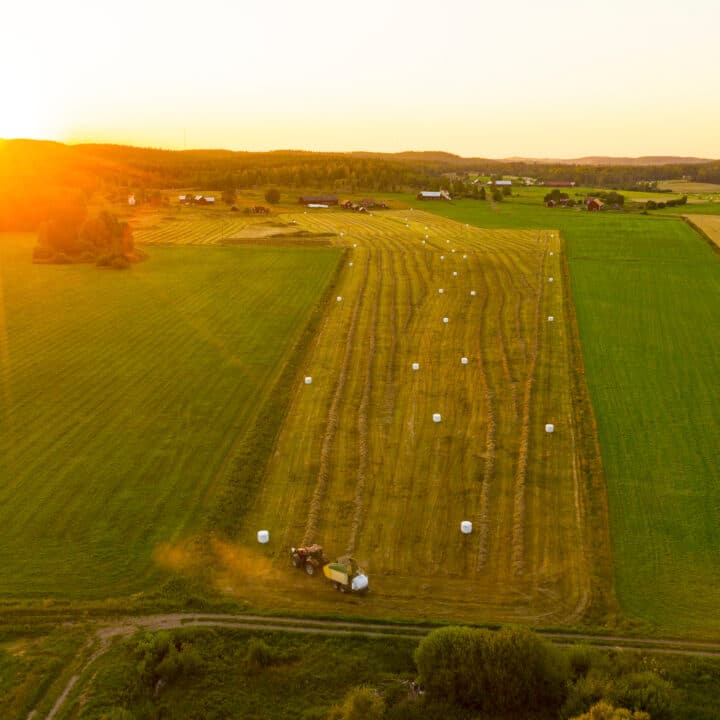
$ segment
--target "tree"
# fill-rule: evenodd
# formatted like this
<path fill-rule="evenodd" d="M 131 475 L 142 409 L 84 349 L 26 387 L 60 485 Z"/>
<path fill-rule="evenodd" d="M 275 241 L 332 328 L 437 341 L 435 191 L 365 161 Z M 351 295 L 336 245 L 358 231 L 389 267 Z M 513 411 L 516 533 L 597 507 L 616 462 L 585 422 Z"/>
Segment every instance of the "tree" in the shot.
<path fill-rule="evenodd" d="M 280 199 L 280 191 L 276 188 L 269 188 L 265 194 L 265 199 L 268 203 L 273 204 L 277 204 Z"/>
<path fill-rule="evenodd" d="M 517 713 L 533 708 L 559 709 L 565 699 L 570 673 L 566 658 L 559 649 L 525 629 L 507 629 L 497 632 L 467 628 L 450 627 L 434 631 L 421 640 L 415 654 L 420 682 L 425 687 L 428 699 L 432 701 L 446 701 L 491 714 Z"/>
<path fill-rule="evenodd" d="M 222 194 L 222 201 L 229 205 L 232 205 L 236 202 L 237 196 L 236 190 L 234 184 L 229 184 L 223 189 Z"/>

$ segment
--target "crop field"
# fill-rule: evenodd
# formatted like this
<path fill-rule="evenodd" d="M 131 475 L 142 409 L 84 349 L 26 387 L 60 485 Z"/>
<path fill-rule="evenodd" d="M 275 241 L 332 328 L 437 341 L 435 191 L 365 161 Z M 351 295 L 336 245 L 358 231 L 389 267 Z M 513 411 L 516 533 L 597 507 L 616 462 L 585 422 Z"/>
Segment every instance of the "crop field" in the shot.
<path fill-rule="evenodd" d="M 692 224 L 695 226 L 720 248 L 720 215 L 692 215 L 691 220 Z"/>
<path fill-rule="evenodd" d="M 684 222 L 664 217 L 560 212 L 554 215 L 565 239 L 588 384 L 599 427 L 600 444 L 608 489 L 618 601 L 628 614 L 660 627 L 667 632 L 720 634 L 717 609 L 720 604 L 720 525 L 717 521 L 720 481 L 717 459 L 720 424 L 712 403 L 720 392 L 720 328 L 715 310 L 720 302 L 720 263 L 705 241 Z M 466 201 L 432 208 L 467 223 L 488 224 L 498 212 L 487 203 Z M 502 203 L 502 220 L 528 227 L 538 226 L 548 216 L 545 208 Z M 702 219 L 707 235 L 713 232 L 715 216 Z"/>
<path fill-rule="evenodd" d="M 367 216 L 329 212 L 296 214 L 296 224 L 314 233 L 334 232 L 350 249 L 333 298 L 302 374 L 313 378 L 309 386 L 298 377 L 288 413 L 260 489 L 242 519 L 238 542 L 252 548 L 258 528 L 269 529 L 272 540 L 267 552 L 280 574 L 279 587 L 262 587 L 263 600 L 297 608 L 307 601 L 310 580 L 299 574 L 287 576 L 289 546 L 319 541 L 330 555 L 352 554 L 370 572 L 373 591 L 359 611 L 446 617 L 481 617 L 567 621 L 581 617 L 591 603 L 593 578 L 608 557 L 609 540 L 602 488 L 592 487 L 594 473 L 583 471 L 590 459 L 578 435 L 577 407 L 573 404 L 572 309 L 567 305 L 561 241 L 555 231 L 479 230 L 426 213 L 397 211 Z M 459 530 L 461 520 L 473 521 L 473 533 L 464 537 Z M 236 578 L 238 593 L 249 592 L 242 578 Z"/>
<path fill-rule="evenodd" d="M 29 262 L 34 236 L 0 235 L 0 567 L 0 593 L 4 596 L 57 596 L 88 599 L 125 594 L 149 587 L 160 576 L 152 555 L 158 545 L 193 530 L 208 510 L 236 444 L 252 425 L 337 267 L 339 252 L 333 249 L 257 249 L 226 247 L 148 247 L 149 258 L 126 272 L 104 271 L 88 265 L 38 266 Z"/>
<path fill-rule="evenodd" d="M 678 180 L 670 180 L 659 183 L 659 186 L 663 189 L 670 189 L 674 193 L 685 194 L 689 195 L 696 194 L 716 194 L 720 196 L 720 184 L 697 182 Z"/>

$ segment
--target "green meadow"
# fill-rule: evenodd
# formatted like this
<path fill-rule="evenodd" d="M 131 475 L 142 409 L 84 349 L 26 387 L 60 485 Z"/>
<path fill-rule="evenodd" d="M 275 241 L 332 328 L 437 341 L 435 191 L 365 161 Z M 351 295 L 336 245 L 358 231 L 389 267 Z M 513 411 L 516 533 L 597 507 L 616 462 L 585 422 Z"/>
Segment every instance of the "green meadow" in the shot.
<path fill-rule="evenodd" d="M 102 270 L 90 265 L 41 266 L 30 263 L 33 235 L 0 235 L 0 567 L 0 594 L 7 596 L 57 596 L 86 599 L 122 595 L 146 588 L 160 573 L 152 557 L 157 546 L 194 530 L 213 506 L 237 447 L 255 421 L 332 278 L 341 251 L 332 249 L 270 249 L 227 247 L 159 247 L 148 249 L 148 259 L 124 272 Z"/>
<path fill-rule="evenodd" d="M 601 449 L 608 488 L 617 596 L 625 613 L 667 631 L 720 633 L 720 524 L 717 517 L 720 506 L 720 414 L 716 408 L 720 389 L 720 260 L 703 239 L 682 221 L 663 217 L 550 209 L 515 198 L 505 202 L 460 201 L 452 204 L 426 203 L 421 207 L 477 226 L 558 227 L 565 238 L 573 293 L 589 387 L 598 424 Z"/>

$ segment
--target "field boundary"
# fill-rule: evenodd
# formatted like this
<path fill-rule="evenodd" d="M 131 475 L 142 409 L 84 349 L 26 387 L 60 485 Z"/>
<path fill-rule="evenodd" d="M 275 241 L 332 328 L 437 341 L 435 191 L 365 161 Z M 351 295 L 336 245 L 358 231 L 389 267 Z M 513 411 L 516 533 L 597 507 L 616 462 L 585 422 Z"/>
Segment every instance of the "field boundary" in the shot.
<path fill-rule="evenodd" d="M 684 221 L 707 242 L 711 249 L 716 255 L 720 256 L 720 245 L 688 216 L 682 216 Z"/>

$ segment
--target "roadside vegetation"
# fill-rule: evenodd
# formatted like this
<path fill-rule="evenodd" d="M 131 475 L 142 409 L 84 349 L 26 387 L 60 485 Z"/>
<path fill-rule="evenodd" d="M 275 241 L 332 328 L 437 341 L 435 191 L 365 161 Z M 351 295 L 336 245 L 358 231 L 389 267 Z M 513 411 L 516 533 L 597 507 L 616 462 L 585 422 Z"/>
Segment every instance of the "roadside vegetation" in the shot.
<path fill-rule="evenodd" d="M 152 718 L 297 718 L 324 720 L 410 720 L 430 718 L 501 720 L 568 720 L 572 718 L 629 718 L 636 720 L 714 720 L 716 693 L 720 692 L 720 661 L 598 649 L 583 646 L 557 647 L 523 629 L 505 629 L 499 632 L 451 627 L 435 631 L 420 641 L 395 638 L 345 638 L 193 628 L 135 635 L 120 642 L 85 674 L 58 718 L 144 720 Z"/>

